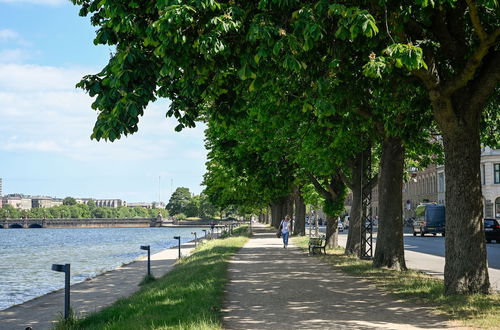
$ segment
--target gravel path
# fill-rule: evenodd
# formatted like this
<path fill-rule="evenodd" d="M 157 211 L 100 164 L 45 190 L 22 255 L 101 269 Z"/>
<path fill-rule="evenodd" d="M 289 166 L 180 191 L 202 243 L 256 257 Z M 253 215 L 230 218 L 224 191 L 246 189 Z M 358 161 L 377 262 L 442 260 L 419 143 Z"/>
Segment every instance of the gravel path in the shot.
<path fill-rule="evenodd" d="M 454 328 L 445 317 L 433 314 L 431 309 L 400 301 L 389 295 L 380 291 L 362 279 L 346 275 L 321 262 L 318 258 L 312 257 L 292 245 L 284 249 L 281 240 L 260 224 L 255 224 L 254 236 L 232 260 L 229 268 L 230 280 L 227 290 L 223 313 L 223 323 L 225 329 L 449 329 Z"/>

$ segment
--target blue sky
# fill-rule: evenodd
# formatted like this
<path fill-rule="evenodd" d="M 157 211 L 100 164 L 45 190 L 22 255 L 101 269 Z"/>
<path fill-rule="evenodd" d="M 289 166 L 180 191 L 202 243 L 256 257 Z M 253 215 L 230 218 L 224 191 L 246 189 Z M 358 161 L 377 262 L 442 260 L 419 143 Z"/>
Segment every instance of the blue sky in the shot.
<path fill-rule="evenodd" d="M 90 107 L 92 100 L 84 91 L 75 89 L 75 85 L 83 75 L 97 72 L 108 62 L 110 47 L 94 46 L 93 41 L 95 28 L 91 26 L 88 18 L 78 16 L 78 8 L 68 0 L 0 0 L 0 176 L 3 180 L 3 194 L 18 193 L 64 197 L 120 198 L 129 202 L 142 201 L 157 201 L 159 194 L 162 201 L 168 201 L 172 189 L 182 185 L 197 195 L 204 188 L 200 186 L 205 169 L 206 153 L 204 146 L 204 125 L 178 133 L 174 131 L 175 119 L 165 117 L 169 100 L 162 100 L 150 105 L 141 120 L 138 133 L 113 143 L 92 141 L 89 137 L 97 114 Z"/>

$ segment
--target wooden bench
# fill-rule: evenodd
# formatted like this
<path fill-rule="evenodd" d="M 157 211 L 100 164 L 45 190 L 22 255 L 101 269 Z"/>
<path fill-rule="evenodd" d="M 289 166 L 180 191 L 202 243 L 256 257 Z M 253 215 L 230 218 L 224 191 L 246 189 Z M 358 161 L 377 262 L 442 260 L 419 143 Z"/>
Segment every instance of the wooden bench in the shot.
<path fill-rule="evenodd" d="M 325 236 L 322 236 L 318 237 L 311 237 L 309 240 L 308 248 L 309 252 L 309 254 L 316 254 L 316 251 L 319 251 L 321 254 L 321 250 L 326 256 L 326 247 L 327 243 L 326 238 Z"/>

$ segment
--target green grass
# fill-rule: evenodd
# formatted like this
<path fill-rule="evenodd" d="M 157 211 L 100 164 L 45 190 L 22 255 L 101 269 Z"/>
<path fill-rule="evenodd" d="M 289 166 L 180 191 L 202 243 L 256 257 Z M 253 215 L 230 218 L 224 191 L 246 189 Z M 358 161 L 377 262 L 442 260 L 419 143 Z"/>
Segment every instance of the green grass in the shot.
<path fill-rule="evenodd" d="M 112 305 L 83 319 L 72 322 L 66 326 L 60 322 L 56 327 L 60 329 L 90 329 L 94 330 L 151 329 L 221 329 L 221 308 L 223 301 L 224 290 L 227 280 L 228 259 L 239 250 L 248 239 L 244 233 L 248 232 L 241 227 L 241 236 L 230 237 L 225 239 L 209 241 L 201 246 L 189 257 L 180 260 L 172 270 L 164 276 L 143 285 L 140 291 L 127 298 L 119 300 Z"/>
<path fill-rule="evenodd" d="M 449 316 L 451 320 L 457 321 L 466 327 L 494 329 L 500 327 L 500 294 L 460 296 L 444 296 L 444 284 L 442 280 L 417 271 L 405 271 L 401 272 L 393 270 L 372 268 L 371 261 L 361 260 L 355 257 L 344 255 L 344 249 L 329 249 L 326 256 L 321 256 L 322 260 L 336 268 L 350 275 L 369 280 L 378 287 L 395 295 L 400 299 L 412 302 L 416 302 L 434 307 L 438 312 Z M 294 237 L 294 244 L 307 251 L 309 237 Z"/>

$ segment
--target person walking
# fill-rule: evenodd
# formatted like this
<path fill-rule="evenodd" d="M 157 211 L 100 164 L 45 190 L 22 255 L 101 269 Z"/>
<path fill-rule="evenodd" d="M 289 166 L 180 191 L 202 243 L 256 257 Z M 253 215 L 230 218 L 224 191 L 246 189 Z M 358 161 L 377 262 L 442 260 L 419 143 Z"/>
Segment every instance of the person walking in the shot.
<path fill-rule="evenodd" d="M 290 226 L 290 216 L 288 215 L 286 215 L 284 221 L 283 219 L 280 225 L 282 236 L 284 247 L 286 249 L 288 244 L 288 240 L 290 231 L 291 224 Z"/>

